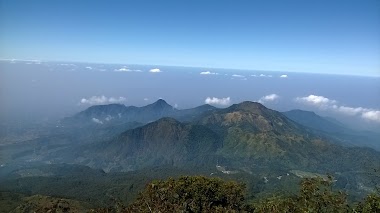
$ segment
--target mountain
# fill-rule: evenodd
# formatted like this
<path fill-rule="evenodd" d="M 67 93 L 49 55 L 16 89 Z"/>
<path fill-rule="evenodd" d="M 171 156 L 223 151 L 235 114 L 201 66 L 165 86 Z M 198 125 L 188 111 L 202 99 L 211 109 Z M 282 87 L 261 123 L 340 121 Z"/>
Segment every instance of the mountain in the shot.
<path fill-rule="evenodd" d="M 190 120 L 199 115 L 205 112 L 216 109 L 216 108 L 209 105 L 204 105 L 190 109 L 179 110 L 170 105 L 162 99 L 160 99 L 155 102 L 151 104 L 141 107 L 131 106 L 127 106 L 120 104 L 98 105 L 89 107 L 89 108 L 71 117 L 66 118 L 61 122 L 64 126 L 107 125 L 113 125 L 122 123 L 133 122 L 146 123 L 151 122 L 164 117 L 171 117 L 175 118 L 179 120 Z"/>
<path fill-rule="evenodd" d="M 198 120 L 199 124 L 204 125 L 223 135 L 223 147 L 218 151 L 223 157 L 232 159 L 242 162 L 253 162 L 261 167 L 272 166 L 294 168 L 305 168 L 307 167 L 316 169 L 317 165 L 314 164 L 318 161 L 314 157 L 337 148 L 333 144 L 329 143 L 323 138 L 314 134 L 295 122 L 278 112 L 267 108 L 259 103 L 246 101 L 239 104 L 235 104 L 225 109 L 214 111 L 203 117 Z"/>
<path fill-rule="evenodd" d="M 120 195 L 124 196 L 127 188 L 133 191 L 137 190 L 136 184 L 142 186 L 146 183 L 140 178 L 152 175 L 156 169 L 155 175 L 168 175 L 168 171 L 173 170 L 175 175 L 183 175 L 185 170 L 197 173 L 201 172 L 206 175 L 213 175 L 236 179 L 243 179 L 248 181 L 252 195 L 282 186 L 287 186 L 299 182 L 298 178 L 312 177 L 330 174 L 337 180 L 335 184 L 344 190 L 365 194 L 373 192 L 375 183 L 379 183 L 378 172 L 380 165 L 380 153 L 368 148 L 341 146 L 342 142 L 363 139 L 362 135 L 351 136 L 344 133 L 329 133 L 300 124 L 281 113 L 267 108 L 262 104 L 248 101 L 233 105 L 227 108 L 220 109 L 207 105 L 185 110 L 175 109 L 161 100 L 144 107 L 135 107 L 116 104 L 92 107 L 65 120 L 59 126 L 54 126 L 55 132 L 39 138 L 1 147 L 4 154 L 0 158 L 0 176 L 4 177 L 12 174 L 22 175 L 11 178 L 10 182 L 3 182 L 2 187 L 9 186 L 14 189 L 30 189 L 31 193 L 39 191 L 53 193 L 58 190 L 67 198 L 68 189 L 76 189 L 76 193 L 87 200 L 95 195 L 93 188 L 105 187 L 96 193 L 95 197 L 113 196 L 114 184 L 120 184 Z M 65 165 L 70 165 L 67 169 L 61 168 L 54 170 L 69 175 L 58 179 L 51 169 L 45 172 L 40 169 L 24 169 L 34 165 L 40 168 L 44 166 Z M 74 171 L 70 168 L 87 166 L 98 171 L 99 175 L 81 169 L 78 178 L 69 177 Z M 317 119 L 320 123 L 323 118 L 311 113 L 306 113 L 303 117 Z M 117 175 L 126 171 L 135 178 L 132 179 L 125 178 Z M 91 181 L 90 185 L 82 184 L 84 180 Z M 111 178 L 108 182 L 104 182 L 103 176 Z M 41 187 L 40 183 L 46 186 L 47 181 L 51 184 L 47 187 Z M 143 170 L 143 176 L 134 176 Z M 91 118 L 95 118 L 100 122 L 94 122 Z M 78 190 L 80 185 L 85 190 Z M 62 181 L 66 184 L 60 185 Z"/>
<path fill-rule="evenodd" d="M 226 130 L 230 127 L 237 127 L 249 131 L 256 133 L 261 132 L 268 132 L 285 133 L 289 131 L 295 131 L 298 127 L 295 123 L 291 121 L 277 111 L 271 110 L 259 103 L 246 101 L 239 104 L 235 104 L 225 109 L 216 110 L 202 116 L 198 121 L 199 124 L 205 125 L 215 129 L 222 129 Z"/>
<path fill-rule="evenodd" d="M 370 147 L 380 151 L 380 144 L 379 137 L 380 139 L 380 134 L 378 133 L 367 131 L 356 131 L 347 127 L 335 120 L 331 118 L 326 117 L 322 117 L 313 112 L 300 110 L 290 110 L 292 111 L 283 112 L 284 115 L 294 121 L 306 127 L 311 128 L 315 132 L 329 138 L 338 143 L 344 145 L 355 146 Z"/>
<path fill-rule="evenodd" d="M 329 133 L 345 132 L 349 131 L 347 130 L 349 129 L 342 124 L 337 123 L 339 122 L 334 122 L 330 119 L 322 117 L 313 112 L 300 110 L 296 109 L 298 110 L 293 110 L 285 112 L 283 112 L 284 115 L 294 121 L 307 127 L 322 131 Z"/>
<path fill-rule="evenodd" d="M 205 104 L 194 108 L 178 110 L 176 114 L 173 117 L 181 121 L 188 121 L 186 122 L 192 121 L 203 114 L 204 114 L 217 109 L 217 108 L 208 104 Z"/>
<path fill-rule="evenodd" d="M 158 119 L 175 113 L 176 109 L 168 104 L 164 100 L 160 99 L 159 100 L 151 104 L 142 107 L 128 106 L 120 104 L 98 105 L 89 107 L 89 108 L 71 117 L 64 119 L 63 122 L 67 125 L 78 124 L 94 124 L 92 125 L 106 124 L 104 125 L 110 124 L 132 122 L 136 122 L 145 123 L 153 121 Z"/>
<path fill-rule="evenodd" d="M 182 123 L 172 118 L 163 118 L 138 128 L 124 132 L 112 140 L 100 143 L 84 152 L 83 156 L 92 156 L 89 166 L 102 168 L 107 171 L 118 170 L 134 170 L 146 167 L 168 165 L 183 167 L 194 165 L 212 166 L 218 163 L 248 171 L 263 170 L 271 168 L 289 170 L 293 169 L 317 171 L 342 171 L 361 168 L 362 163 L 367 162 L 368 157 L 373 159 L 373 162 L 380 162 L 380 154 L 370 149 L 348 148 L 337 145 L 333 138 L 329 138 L 322 134 L 318 134 L 289 119 L 281 113 L 267 108 L 260 103 L 250 102 L 243 102 L 224 109 L 214 109 L 200 115 L 190 123 Z"/>
<path fill-rule="evenodd" d="M 84 154 L 89 155 L 93 153 L 97 153 L 93 159 L 92 166 L 99 166 L 108 171 L 115 170 L 114 166 L 118 167 L 117 170 L 134 170 L 145 167 L 161 165 L 181 166 L 190 165 L 200 165 L 208 163 L 212 156 L 217 150 L 220 145 L 218 135 L 206 127 L 198 125 L 186 124 L 180 122 L 172 118 L 163 118 L 156 121 L 135 129 L 129 130 L 121 134 L 113 140 L 100 144 Z"/>

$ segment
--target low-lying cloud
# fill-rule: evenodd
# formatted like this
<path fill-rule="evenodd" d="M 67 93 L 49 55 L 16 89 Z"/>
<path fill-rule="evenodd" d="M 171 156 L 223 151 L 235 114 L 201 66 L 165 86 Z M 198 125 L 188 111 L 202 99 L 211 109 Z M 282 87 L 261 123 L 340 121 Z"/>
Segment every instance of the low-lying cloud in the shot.
<path fill-rule="evenodd" d="M 304 97 L 297 97 L 294 101 L 301 103 L 316 107 L 323 110 L 327 110 L 336 112 L 350 116 L 359 116 L 364 119 L 370 121 L 379 122 L 380 124 L 380 110 L 362 107 L 353 107 L 341 105 L 335 100 L 327 98 L 323 96 L 311 95 Z"/>
<path fill-rule="evenodd" d="M 143 72 L 141 70 L 137 70 L 129 69 L 129 68 L 125 66 L 118 69 L 113 70 L 116 72 Z"/>
<path fill-rule="evenodd" d="M 267 95 L 260 98 L 258 102 L 261 103 L 272 102 L 280 98 L 280 96 L 276 94 L 269 94 L 271 95 Z"/>
<path fill-rule="evenodd" d="M 80 100 L 80 104 L 85 105 L 94 105 L 105 104 L 116 103 L 120 103 L 126 101 L 126 98 L 124 97 L 111 97 L 107 98 L 107 97 L 103 95 L 104 96 L 93 96 L 89 98 L 83 98 Z"/>
<path fill-rule="evenodd" d="M 326 107 L 336 103 L 338 101 L 330 99 L 323 96 L 311 95 L 308 96 L 304 97 L 297 97 L 295 100 L 298 102 L 319 107 Z"/>
<path fill-rule="evenodd" d="M 374 111 L 371 111 L 363 112 L 361 116 L 362 118 L 373 121 L 378 122 L 380 122 L 380 111 L 378 110 Z"/>
<path fill-rule="evenodd" d="M 204 71 L 199 74 L 204 75 L 216 75 L 219 73 L 207 71 Z"/>
<path fill-rule="evenodd" d="M 158 73 L 163 72 L 158 68 L 152 68 L 154 69 L 150 69 L 149 72 L 154 73 Z"/>
<path fill-rule="evenodd" d="M 289 76 L 285 74 L 284 74 L 279 77 L 281 78 L 287 78 Z"/>
<path fill-rule="evenodd" d="M 274 76 L 270 75 L 260 74 L 259 77 L 272 77 Z"/>
<path fill-rule="evenodd" d="M 211 97 L 207 97 L 205 100 L 205 102 L 206 104 L 217 105 L 225 106 L 230 105 L 231 100 L 230 97 L 222 98 Z"/>
<path fill-rule="evenodd" d="M 123 68 L 116 69 L 113 71 L 118 72 L 131 72 L 132 70 L 126 67 L 121 67 Z"/>
<path fill-rule="evenodd" d="M 95 123 L 99 124 L 103 124 L 104 123 L 100 120 L 96 118 L 92 118 L 92 121 Z"/>
<path fill-rule="evenodd" d="M 233 74 L 232 77 L 241 78 L 245 78 L 245 76 L 237 74 Z"/>

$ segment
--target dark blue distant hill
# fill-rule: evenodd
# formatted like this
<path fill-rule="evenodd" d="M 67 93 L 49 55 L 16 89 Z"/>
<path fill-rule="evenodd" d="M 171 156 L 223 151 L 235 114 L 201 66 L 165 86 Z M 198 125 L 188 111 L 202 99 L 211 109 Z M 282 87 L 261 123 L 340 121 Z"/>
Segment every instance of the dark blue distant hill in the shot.
<path fill-rule="evenodd" d="M 313 112 L 296 109 L 282 113 L 290 119 L 304 126 L 323 134 L 327 137 L 333 138 L 337 141 L 344 145 L 357 146 L 365 146 L 380 150 L 380 134 L 374 132 L 366 131 L 358 131 L 351 129 L 347 127 L 343 124 L 333 118 L 325 117 L 320 116 Z"/>
<path fill-rule="evenodd" d="M 343 132 L 348 131 L 348 128 L 341 124 L 340 125 L 338 121 L 333 122 L 332 118 L 328 118 L 322 117 L 311 111 L 307 111 L 296 109 L 297 110 L 286 111 L 288 112 L 283 112 L 283 114 L 292 120 L 298 123 L 307 127 L 326 132 L 330 133 Z"/>

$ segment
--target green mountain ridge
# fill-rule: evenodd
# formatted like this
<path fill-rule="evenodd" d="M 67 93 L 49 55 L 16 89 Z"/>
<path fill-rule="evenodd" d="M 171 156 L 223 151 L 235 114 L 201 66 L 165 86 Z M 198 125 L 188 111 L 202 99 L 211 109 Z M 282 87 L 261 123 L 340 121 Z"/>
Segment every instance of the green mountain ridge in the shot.
<path fill-rule="evenodd" d="M 182 123 L 172 118 L 163 118 L 135 129 L 129 130 L 109 141 L 103 142 L 85 151 L 85 155 L 93 156 L 90 166 L 103 168 L 107 171 L 114 169 L 119 169 L 123 171 L 128 171 L 151 166 L 169 165 L 178 166 L 195 165 L 200 164 L 210 167 L 216 165 L 219 161 L 229 166 L 237 168 L 247 168 L 252 171 L 259 169 L 280 168 L 287 170 L 295 169 L 324 172 L 328 171 L 339 172 L 360 168 L 367 158 L 372 158 L 374 162 L 380 162 L 380 156 L 377 152 L 362 148 L 348 148 L 337 145 L 333 138 L 326 137 L 322 134 L 318 134 L 291 120 L 281 113 L 267 108 L 260 103 L 250 102 L 243 102 L 224 109 L 218 109 L 203 113 L 191 122 Z"/>

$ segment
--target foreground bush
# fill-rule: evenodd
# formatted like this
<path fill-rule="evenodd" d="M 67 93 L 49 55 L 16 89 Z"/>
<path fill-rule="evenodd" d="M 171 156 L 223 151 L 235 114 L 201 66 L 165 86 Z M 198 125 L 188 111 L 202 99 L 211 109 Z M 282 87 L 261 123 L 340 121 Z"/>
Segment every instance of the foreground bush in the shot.
<path fill-rule="evenodd" d="M 332 189 L 332 179 L 324 180 L 321 178 L 311 178 L 313 179 L 305 178 L 301 183 L 300 190 L 298 195 L 280 198 L 273 198 L 264 200 L 254 204 L 256 212 L 350 212 L 351 210 L 347 202 L 346 194 L 341 192 L 334 192 Z"/>
<path fill-rule="evenodd" d="M 354 212 L 373 213 L 380 212 L 380 196 L 375 194 L 368 195 L 363 201 L 356 205 L 349 205 L 347 201 L 347 195 L 342 192 L 332 190 L 332 178 L 325 180 L 321 178 L 304 178 L 300 184 L 300 190 L 297 195 L 281 197 L 276 197 L 260 200 L 249 205 L 246 204 L 244 197 L 245 186 L 232 181 L 228 182 L 222 180 L 218 178 L 208 178 L 200 176 L 182 177 L 177 180 L 171 179 L 164 181 L 154 181 L 146 186 L 145 190 L 141 193 L 135 202 L 123 211 L 130 212 L 264 212 L 292 212 L 296 213 L 313 212 Z"/>
<path fill-rule="evenodd" d="M 196 176 L 192 177 L 182 177 L 177 180 L 171 178 L 165 181 L 154 181 L 148 185 L 133 204 L 127 208 L 127 211 L 132 212 L 227 212 L 239 212 L 243 210 L 244 206 L 244 194 L 245 186 L 232 181 L 227 182 L 217 178 L 208 178 L 201 176 Z"/>

